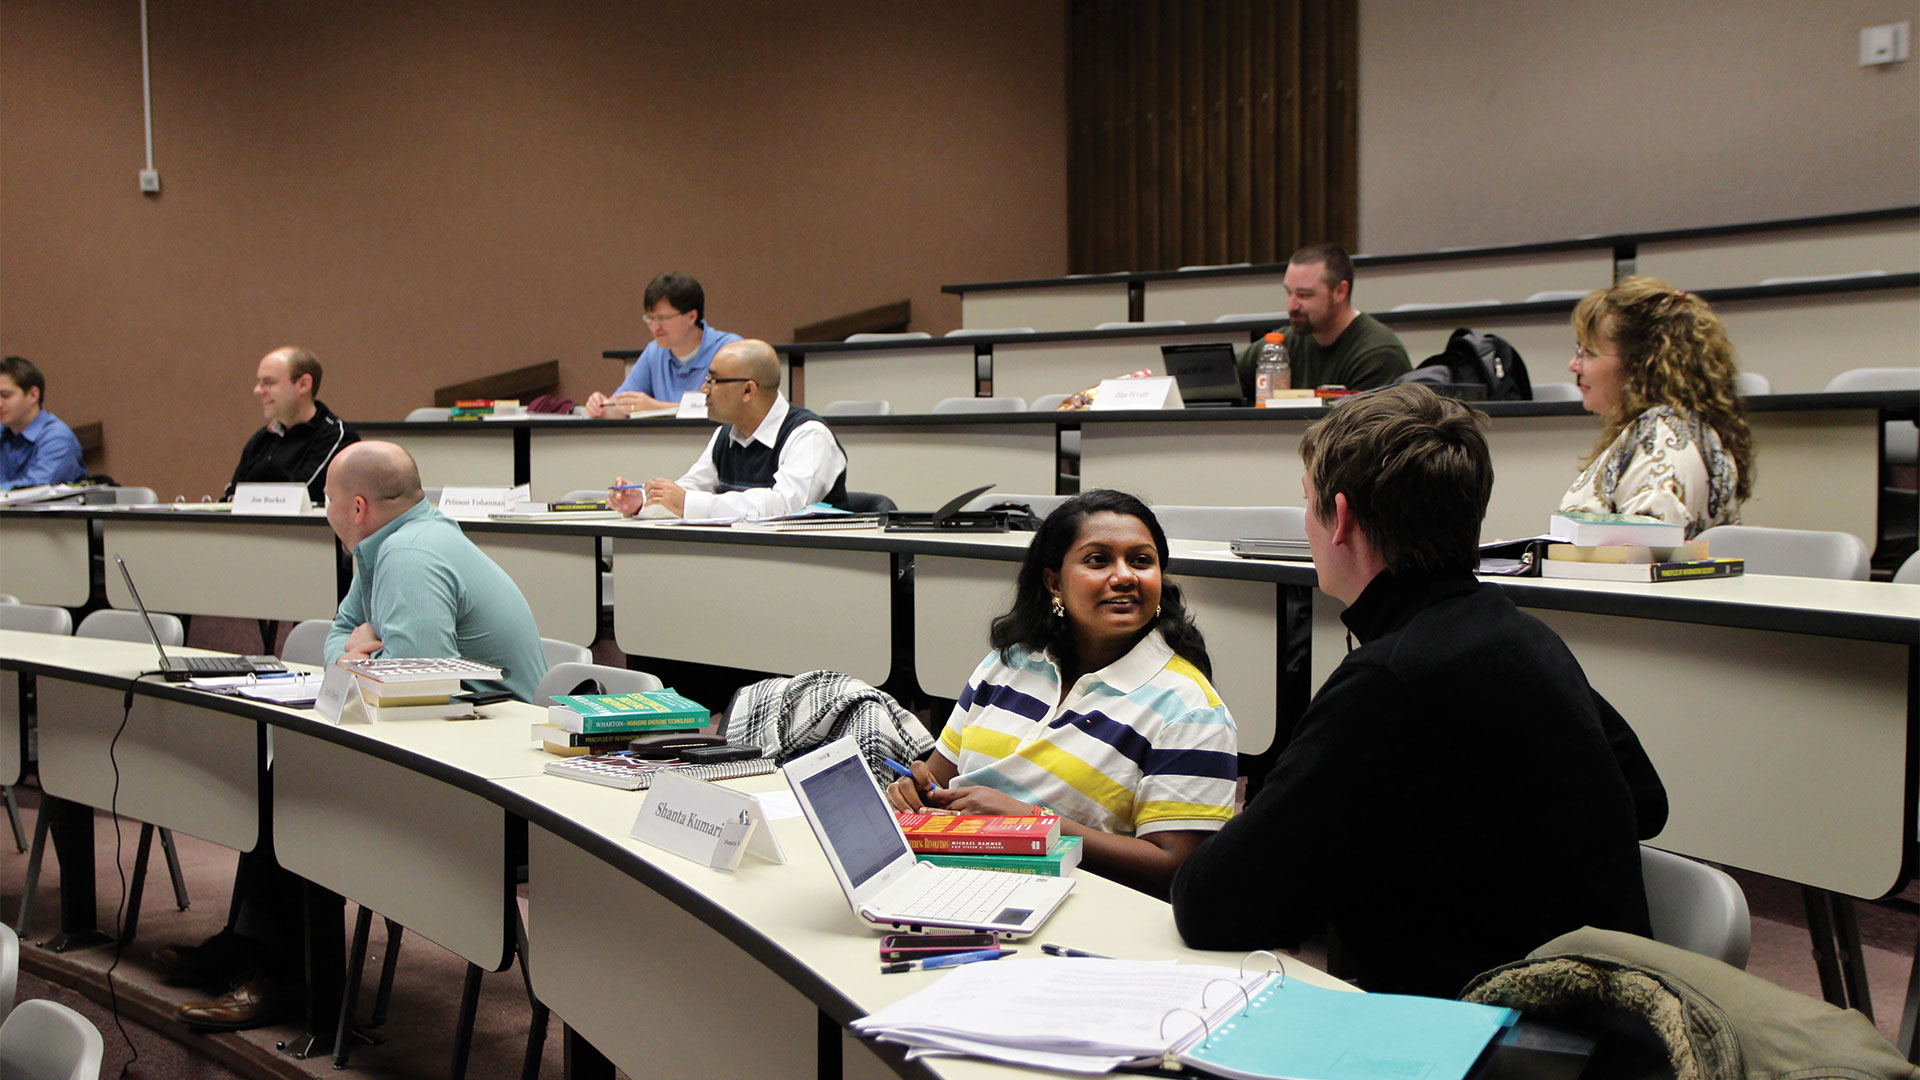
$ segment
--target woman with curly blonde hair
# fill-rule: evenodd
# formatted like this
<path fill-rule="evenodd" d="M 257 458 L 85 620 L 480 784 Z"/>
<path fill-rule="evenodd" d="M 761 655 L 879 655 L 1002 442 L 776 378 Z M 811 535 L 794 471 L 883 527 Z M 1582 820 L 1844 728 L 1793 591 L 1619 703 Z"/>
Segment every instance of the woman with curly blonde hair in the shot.
<path fill-rule="evenodd" d="M 1739 521 L 1739 505 L 1750 495 L 1754 473 L 1752 444 L 1743 400 L 1736 389 L 1733 349 L 1720 319 L 1703 299 L 1649 277 L 1629 276 L 1584 298 L 1574 309 L 1572 323 L 1577 345 L 1568 369 L 1575 375 L 1585 409 L 1603 418 L 1603 432 L 1578 479 L 1561 500 L 1561 510 L 1647 515 L 1685 526 L 1689 539 L 1705 528 Z"/>

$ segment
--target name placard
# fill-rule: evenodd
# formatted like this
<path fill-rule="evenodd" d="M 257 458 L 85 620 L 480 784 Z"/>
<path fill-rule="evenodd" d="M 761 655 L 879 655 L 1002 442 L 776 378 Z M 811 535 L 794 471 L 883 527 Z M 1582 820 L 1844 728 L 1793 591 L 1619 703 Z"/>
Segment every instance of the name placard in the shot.
<path fill-rule="evenodd" d="M 699 391 L 689 391 L 684 394 L 680 400 L 676 418 L 683 418 L 706 419 L 708 416 L 706 395 Z"/>
<path fill-rule="evenodd" d="M 1167 376 L 1103 380 L 1091 404 L 1091 411 L 1182 409 L 1184 405 L 1176 380 Z"/>
<path fill-rule="evenodd" d="M 301 483 L 242 483 L 237 485 L 231 503 L 232 512 L 271 515 L 294 516 L 304 514 L 313 509 L 308 488 Z"/>
<path fill-rule="evenodd" d="M 336 665 L 326 667 L 313 709 L 322 720 L 337 725 L 372 722 L 366 710 L 358 679 L 350 672 Z"/>
<path fill-rule="evenodd" d="M 682 775 L 664 772 L 654 778 L 631 832 L 633 838 L 717 869 L 732 872 L 748 852 L 775 863 L 785 863 L 785 856 L 766 825 L 766 814 L 754 796 Z"/>
<path fill-rule="evenodd" d="M 488 513 L 505 511 L 531 501 L 530 485 L 520 485 L 516 487 L 475 487 L 451 486 L 443 488 L 437 507 L 441 512 L 451 516 L 483 516 Z"/>

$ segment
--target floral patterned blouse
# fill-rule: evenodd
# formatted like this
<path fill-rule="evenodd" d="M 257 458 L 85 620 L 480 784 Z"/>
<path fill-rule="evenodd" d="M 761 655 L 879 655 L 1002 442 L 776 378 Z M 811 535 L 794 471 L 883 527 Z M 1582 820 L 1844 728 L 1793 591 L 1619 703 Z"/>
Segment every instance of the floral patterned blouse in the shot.
<path fill-rule="evenodd" d="M 1706 528 L 1739 522 L 1737 463 L 1724 449 L 1716 431 L 1684 410 L 1662 405 L 1647 410 L 1625 429 L 1582 473 L 1561 500 L 1559 510 L 1645 515 L 1684 525 L 1689 540 Z"/>

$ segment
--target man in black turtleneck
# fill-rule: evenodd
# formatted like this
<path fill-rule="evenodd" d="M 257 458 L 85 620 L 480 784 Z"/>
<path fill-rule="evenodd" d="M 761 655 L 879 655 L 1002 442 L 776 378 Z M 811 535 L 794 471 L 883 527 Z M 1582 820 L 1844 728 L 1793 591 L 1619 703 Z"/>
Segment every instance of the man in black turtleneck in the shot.
<path fill-rule="evenodd" d="M 1583 925 L 1649 934 L 1637 843 L 1664 827 L 1668 800 L 1657 774 L 1625 720 L 1589 685 L 1578 662 L 1548 626 L 1516 610 L 1500 587 L 1474 579 L 1479 529 L 1491 493 L 1492 471 L 1479 413 L 1421 387 L 1398 386 L 1346 401 L 1308 430 L 1302 444 L 1308 535 L 1321 590 L 1349 605 L 1342 618 L 1357 643 L 1315 696 L 1264 785 L 1246 809 L 1187 858 L 1171 888 L 1176 924 L 1188 945 L 1209 950 L 1289 947 L 1331 926 L 1354 982 L 1369 990 L 1454 997 L 1471 977 Z"/>
<path fill-rule="evenodd" d="M 253 392 L 267 422 L 248 442 L 222 498 L 230 500 L 238 483 L 305 483 L 315 505 L 322 501 L 327 468 L 337 451 L 359 440 L 358 434 L 317 399 L 322 372 L 315 354 L 296 346 L 286 346 L 268 353 L 258 365 Z"/>

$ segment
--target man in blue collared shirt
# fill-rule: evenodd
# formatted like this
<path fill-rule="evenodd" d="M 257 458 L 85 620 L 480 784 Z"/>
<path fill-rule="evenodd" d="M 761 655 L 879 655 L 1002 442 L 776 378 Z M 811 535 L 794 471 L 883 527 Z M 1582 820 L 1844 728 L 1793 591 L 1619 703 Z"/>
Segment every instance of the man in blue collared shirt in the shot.
<path fill-rule="evenodd" d="M 710 365 L 719 349 L 742 338 L 738 335 L 711 327 L 706 320 L 704 291 L 698 281 L 686 274 L 666 271 L 651 281 L 644 292 L 645 321 L 653 341 L 644 349 L 617 390 L 611 396 L 594 391 L 583 405 L 587 416 L 623 418 L 633 413 L 675 406 L 687 392 L 701 390 Z"/>
<path fill-rule="evenodd" d="M 21 357 L 10 356 L 0 360 L 0 489 L 82 481 L 87 475 L 80 445 L 70 428 L 42 407 L 45 390 L 44 378 L 37 366 Z"/>

